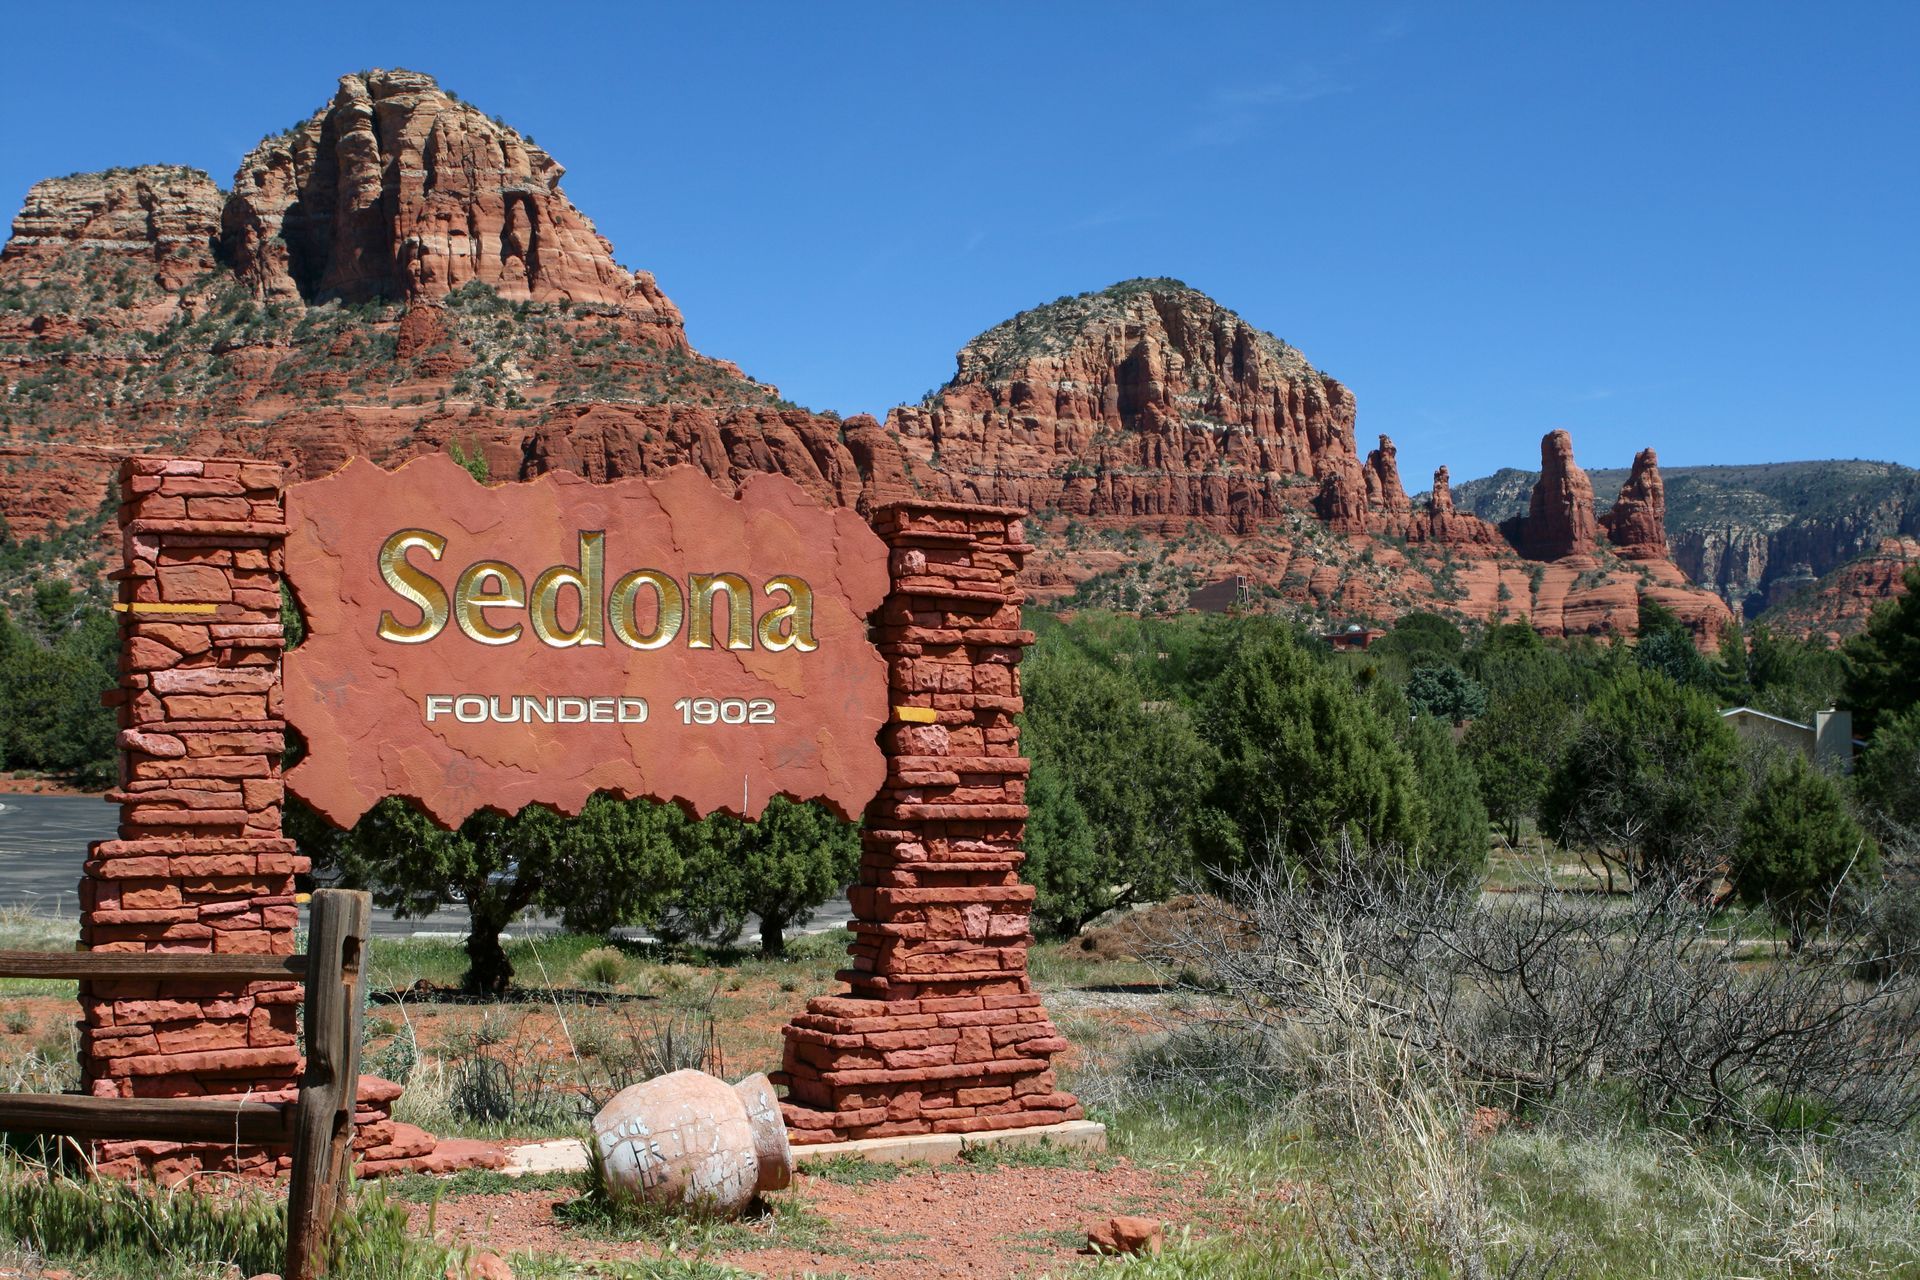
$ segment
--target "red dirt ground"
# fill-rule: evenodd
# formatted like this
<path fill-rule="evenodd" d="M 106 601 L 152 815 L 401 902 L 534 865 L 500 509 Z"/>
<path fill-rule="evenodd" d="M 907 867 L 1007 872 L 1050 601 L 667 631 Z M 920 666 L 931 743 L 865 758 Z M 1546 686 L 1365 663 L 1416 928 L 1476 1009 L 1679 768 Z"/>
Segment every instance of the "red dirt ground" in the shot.
<path fill-rule="evenodd" d="M 941 1166 L 903 1174 L 892 1181 L 849 1184 L 803 1174 L 775 1199 L 797 1199 L 807 1213 L 825 1221 L 812 1240 L 799 1246 L 778 1242 L 777 1217 L 746 1224 L 744 1229 L 766 1240 L 765 1246 L 726 1249 L 709 1255 L 715 1260 L 765 1277 L 844 1276 L 859 1280 L 1014 1280 L 1044 1272 L 1055 1276 L 1096 1260 L 1080 1252 L 1088 1229 L 1119 1213 L 1159 1219 L 1174 1233 L 1189 1226 L 1197 1236 L 1233 1228 L 1233 1215 L 1227 1202 L 1207 1198 L 1200 1175 L 1143 1169 L 1117 1159 L 1107 1168 Z M 556 1192 L 538 1189 L 494 1195 L 471 1195 L 440 1203 L 434 1216 L 435 1234 L 444 1242 L 508 1254 L 525 1251 L 562 1254 L 577 1260 L 639 1258 L 659 1251 L 646 1244 L 604 1240 L 555 1220 Z M 425 1233 L 429 1210 L 421 1205 L 412 1210 L 414 1230 Z"/>

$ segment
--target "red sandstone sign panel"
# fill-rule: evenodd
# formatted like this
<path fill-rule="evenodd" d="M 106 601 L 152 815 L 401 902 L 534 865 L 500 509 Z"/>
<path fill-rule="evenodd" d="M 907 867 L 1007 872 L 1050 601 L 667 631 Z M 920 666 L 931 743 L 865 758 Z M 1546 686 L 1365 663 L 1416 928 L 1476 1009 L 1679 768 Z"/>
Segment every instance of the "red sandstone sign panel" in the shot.
<path fill-rule="evenodd" d="M 731 497 L 690 466 L 604 485 L 556 472 L 529 483 L 483 486 L 445 454 L 430 454 L 389 473 L 364 459 L 287 492 L 286 573 L 307 624 L 305 641 L 285 657 L 285 718 L 306 739 L 307 755 L 287 776 L 288 787 L 332 822 L 348 826 L 385 795 L 407 796 L 449 827 L 483 807 L 511 813 L 534 801 L 576 813 L 594 791 L 681 801 L 700 815 L 720 809 L 755 817 L 773 794 L 818 799 L 850 818 L 881 788 L 887 769 L 876 737 L 888 714 L 886 665 L 868 638 L 866 619 L 888 592 L 886 547 L 855 512 L 821 507 L 785 476 L 754 475 Z"/>

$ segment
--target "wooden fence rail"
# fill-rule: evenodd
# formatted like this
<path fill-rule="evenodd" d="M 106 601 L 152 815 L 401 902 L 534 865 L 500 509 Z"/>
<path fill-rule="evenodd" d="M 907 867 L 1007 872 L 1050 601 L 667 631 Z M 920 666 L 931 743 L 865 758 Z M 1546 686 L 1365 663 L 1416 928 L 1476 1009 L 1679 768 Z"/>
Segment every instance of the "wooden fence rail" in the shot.
<path fill-rule="evenodd" d="M 349 1173 L 364 1003 L 363 962 L 372 913 L 368 893 L 322 889 L 312 897 L 308 951 L 303 955 L 281 956 L 86 952 L 64 953 L 0 951 L 0 977 L 151 981 L 157 979 L 235 986 L 304 977 L 306 1062 L 296 1103 L 291 1107 L 232 1098 L 127 1099 L 45 1094 L 0 1094 L 0 1131 L 60 1135 L 86 1140 L 145 1139 L 292 1146 L 284 1280 L 318 1280 L 326 1269 L 326 1240 Z"/>

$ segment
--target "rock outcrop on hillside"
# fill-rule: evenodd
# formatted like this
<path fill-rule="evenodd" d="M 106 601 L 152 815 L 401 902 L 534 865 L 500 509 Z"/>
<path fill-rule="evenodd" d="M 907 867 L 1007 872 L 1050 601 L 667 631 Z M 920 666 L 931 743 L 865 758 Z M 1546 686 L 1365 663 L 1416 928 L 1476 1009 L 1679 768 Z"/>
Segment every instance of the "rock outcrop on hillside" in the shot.
<path fill-rule="evenodd" d="M 1442 608 L 1465 620 L 1525 616 L 1546 632 L 1605 633 L 1631 628 L 1640 592 L 1664 593 L 1709 641 L 1724 613 L 1655 552 L 1658 489 L 1623 497 L 1611 542 L 1602 540 L 1565 432 L 1548 437 L 1549 481 L 1516 552 L 1490 523 L 1454 505 L 1443 467 L 1427 500 L 1408 499 L 1391 438 L 1359 454 L 1354 393 L 1294 348 L 1178 280 L 1138 279 L 1028 310 L 967 343 L 945 388 L 879 422 L 800 410 L 731 364 L 692 350 L 678 311 L 645 272 L 628 273 L 559 186 L 561 166 L 529 140 L 410 71 L 374 71 L 343 77 L 329 105 L 246 156 L 227 197 L 193 172 L 153 166 L 36 186 L 0 264 L 0 336 L 12 365 L 0 411 L 0 510 L 16 538 L 43 537 L 98 513 L 117 454 L 146 449 L 269 457 L 313 478 L 360 454 L 385 464 L 455 446 L 478 454 L 498 480 L 563 469 L 603 481 L 692 463 L 727 489 L 757 470 L 785 473 L 822 501 L 867 509 L 898 496 L 941 496 L 1029 508 L 1027 582 L 1036 598 L 1168 609 L 1223 573 L 1247 578 L 1255 605 L 1321 616 L 1392 618 L 1414 608 Z"/>
<path fill-rule="evenodd" d="M 150 286 L 150 292 L 168 295 L 214 268 L 223 193 L 204 172 L 180 166 L 150 165 L 39 181 L 30 188 L 0 258 L 0 278 L 14 289 L 96 287 L 112 290 L 111 302 L 130 303 L 137 293 L 134 284 Z M 144 318 L 130 306 L 90 308 L 94 325 L 123 326 Z M 76 255 L 86 255 L 96 266 L 85 281 L 74 280 L 69 264 Z"/>
<path fill-rule="evenodd" d="M 1664 510 L 1660 515 L 1672 561 L 1697 582 L 1718 592 L 1737 613 L 1754 618 L 1813 587 L 1821 578 L 1858 557 L 1875 557 L 1887 537 L 1920 537 L 1920 471 L 1891 463 L 1836 459 L 1832 461 L 1661 468 Z M 1460 506 L 1497 522 L 1523 510 L 1537 473 L 1505 469 L 1491 476 L 1462 483 L 1455 493 Z M 1598 494 L 1633 486 L 1632 473 L 1618 469 L 1589 472 Z"/>
<path fill-rule="evenodd" d="M 1434 473 L 1433 484 L 1422 510 L 1409 522 L 1407 536 L 1414 540 L 1489 553 L 1503 544 L 1500 533 L 1494 526 L 1472 514 L 1458 511 L 1454 505 L 1448 467 L 1442 464 Z"/>
<path fill-rule="evenodd" d="M 1365 466 L 1367 501 L 1369 507 L 1390 514 L 1404 514 L 1412 511 L 1412 505 L 1402 486 L 1397 464 L 1397 448 L 1386 434 L 1378 436 L 1378 447 L 1368 453 Z"/>
<path fill-rule="evenodd" d="M 1529 559 L 1548 561 L 1591 552 L 1598 524 L 1593 509 L 1593 487 L 1586 474 L 1574 460 L 1571 436 L 1564 430 L 1553 430 L 1541 440 L 1541 471 L 1532 489 L 1527 514 L 1503 527 L 1520 552 Z"/>
<path fill-rule="evenodd" d="M 1630 474 L 1612 508 L 1599 522 L 1620 555 L 1629 559 L 1665 560 L 1670 558 L 1665 528 L 1665 490 L 1658 466 L 1655 450 L 1650 447 L 1641 450 L 1635 457 Z"/>
<path fill-rule="evenodd" d="M 1294 488 L 1326 477 L 1350 478 L 1351 524 L 1364 526 L 1365 489 L 1353 443 L 1354 396 L 1344 385 L 1314 369 L 1301 353 L 1177 280 L 1135 280 L 1026 311 L 980 335 L 959 351 L 954 379 L 919 405 L 894 409 L 886 423 L 912 455 L 940 473 L 942 487 L 964 500 L 1017 505 L 1073 517 L 1198 520 L 1223 530 L 1242 531 L 1302 505 Z M 1328 516 L 1336 524 L 1349 515 L 1343 507 Z"/>
<path fill-rule="evenodd" d="M 1863 629 L 1877 605 L 1906 593 L 1906 573 L 1920 562 L 1920 539 L 1902 536 L 1884 539 L 1874 550 L 1849 561 L 1812 584 L 1790 594 L 1763 615 L 1763 621 L 1779 633 L 1800 636 L 1820 636 L 1836 644 Z"/>
<path fill-rule="evenodd" d="M 342 77 L 332 102 L 287 134 L 265 140 L 242 162 L 221 218 L 224 254 L 241 280 L 260 298 L 311 301 L 440 298 L 473 281 L 491 288 L 503 298 L 620 307 L 636 303 L 675 328 L 680 316 L 645 276 L 637 279 L 614 262 L 611 246 L 558 189 L 563 168 L 531 140 L 442 91 L 432 77 L 415 72 L 378 70 Z"/>

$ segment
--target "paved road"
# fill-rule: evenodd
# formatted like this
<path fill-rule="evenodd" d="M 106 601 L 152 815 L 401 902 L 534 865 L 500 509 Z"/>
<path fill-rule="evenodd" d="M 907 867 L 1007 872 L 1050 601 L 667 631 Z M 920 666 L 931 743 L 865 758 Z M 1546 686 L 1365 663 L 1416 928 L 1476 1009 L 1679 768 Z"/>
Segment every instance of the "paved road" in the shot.
<path fill-rule="evenodd" d="M 0 795 L 0 908 L 26 907 L 37 914 L 72 918 L 78 915 L 77 885 L 88 844 L 116 835 L 117 808 L 95 797 Z M 464 935 L 467 923 L 463 910 L 442 910 L 424 918 L 400 920 L 376 908 L 373 928 L 377 935 L 399 937 L 421 934 Z M 804 932 L 838 929 L 852 916 L 844 897 L 821 908 Z M 758 921 L 750 918 L 740 936 L 744 945 L 758 943 Z M 553 924 L 535 919 L 517 925 L 518 932 L 549 930 Z M 622 935 L 645 938 L 639 930 L 621 930 Z"/>

